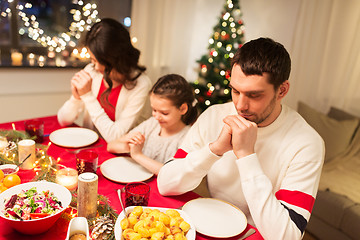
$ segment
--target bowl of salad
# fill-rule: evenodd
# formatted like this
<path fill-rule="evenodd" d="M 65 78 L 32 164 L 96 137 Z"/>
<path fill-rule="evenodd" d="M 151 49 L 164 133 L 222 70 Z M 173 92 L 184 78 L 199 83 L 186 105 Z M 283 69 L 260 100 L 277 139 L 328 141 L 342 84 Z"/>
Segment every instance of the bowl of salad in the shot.
<path fill-rule="evenodd" d="M 61 185 L 52 182 L 42 181 L 37 182 L 30 182 L 17 185 L 8 189 L 0 194 L 0 217 L 6 220 L 7 223 L 20 233 L 32 235 L 37 234 L 47 231 L 57 221 L 61 214 L 70 204 L 72 197 L 70 191 Z"/>

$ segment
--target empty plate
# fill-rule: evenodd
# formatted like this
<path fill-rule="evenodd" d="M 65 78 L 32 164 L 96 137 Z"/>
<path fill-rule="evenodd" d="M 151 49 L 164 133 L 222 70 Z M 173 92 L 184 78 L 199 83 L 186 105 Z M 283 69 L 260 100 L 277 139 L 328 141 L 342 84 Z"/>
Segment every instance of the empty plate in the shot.
<path fill-rule="evenodd" d="M 73 148 L 77 148 L 86 146 L 90 145 L 98 140 L 98 134 L 94 131 L 86 128 L 76 127 L 68 127 L 70 128 L 65 128 L 59 129 L 51 133 L 49 137 L 50 141 L 55 144 L 64 147 Z"/>
<path fill-rule="evenodd" d="M 189 201 L 181 209 L 188 214 L 195 226 L 196 231 L 207 236 L 222 238 L 232 237 L 237 235 L 243 232 L 247 226 L 247 220 L 245 214 L 238 208 L 231 204 L 224 201 L 212 198 L 200 198 Z"/>
<path fill-rule="evenodd" d="M 100 169 L 103 175 L 107 178 L 113 181 L 121 183 L 127 183 L 131 182 L 144 181 L 149 179 L 154 175 L 146 169 L 137 163 L 130 157 L 117 157 L 108 160 L 101 164 Z"/>

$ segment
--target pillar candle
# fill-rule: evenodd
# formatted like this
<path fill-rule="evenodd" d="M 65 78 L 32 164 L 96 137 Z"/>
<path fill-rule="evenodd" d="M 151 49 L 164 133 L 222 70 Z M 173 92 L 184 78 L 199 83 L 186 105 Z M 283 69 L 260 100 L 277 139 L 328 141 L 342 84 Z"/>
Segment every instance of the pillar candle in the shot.
<path fill-rule="evenodd" d="M 34 168 L 35 156 L 35 141 L 30 139 L 26 139 L 18 142 L 18 150 L 19 162 L 23 164 L 21 164 L 20 169 L 27 170 L 32 169 Z M 22 163 L 29 154 L 31 154 L 29 158 L 23 163 Z"/>
<path fill-rule="evenodd" d="M 8 146 L 8 142 L 6 137 L 0 136 L 0 151 L 2 151 Z"/>
<path fill-rule="evenodd" d="M 77 205 L 78 215 L 79 217 L 92 218 L 96 216 L 97 212 L 97 206 L 98 176 L 95 174 L 90 172 L 87 172 L 80 174 L 78 178 L 78 200 Z"/>
<path fill-rule="evenodd" d="M 22 61 L 23 57 L 22 53 L 18 52 L 12 52 L 11 55 L 12 65 L 16 66 L 20 66 L 22 65 Z"/>

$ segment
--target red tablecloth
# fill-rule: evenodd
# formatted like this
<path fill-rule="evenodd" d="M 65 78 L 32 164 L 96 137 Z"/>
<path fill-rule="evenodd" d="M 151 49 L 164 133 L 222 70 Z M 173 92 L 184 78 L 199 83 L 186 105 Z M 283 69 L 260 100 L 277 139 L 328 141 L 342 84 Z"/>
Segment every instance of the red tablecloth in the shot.
<path fill-rule="evenodd" d="M 65 239 L 69 221 L 64 218 L 60 218 L 50 230 L 42 234 L 32 236 L 20 234 L 7 225 L 7 223 L 0 217 L 0 240 L 5 239 L 15 239 L 19 240 L 34 239 Z M 159 194 L 156 182 L 156 176 L 147 181 L 151 188 L 149 203 L 149 206 L 158 207 L 177 208 L 183 205 L 188 201 L 199 197 L 196 193 L 191 192 L 178 196 L 166 197 Z M 107 197 L 112 207 L 119 213 L 123 210 L 122 209 L 117 194 L 115 190 L 123 187 L 125 185 L 114 182 L 107 179 L 102 175 L 99 168 L 97 172 L 98 178 L 98 193 Z M 76 169 L 75 154 L 68 152 L 66 148 L 51 144 L 48 150 L 48 154 L 56 159 L 60 158 L 60 164 Z M 106 151 L 106 142 L 101 138 L 91 146 L 103 145 L 101 147 L 92 149 L 99 154 L 99 165 L 105 161 L 117 156 Z M 41 118 L 44 122 L 44 134 L 47 135 L 53 131 L 61 128 L 55 115 L 47 117 Z M 16 122 L 12 122 L 0 124 L 0 129 L 12 129 L 14 124 L 16 130 L 24 130 L 24 121 L 18 121 Z M 31 170 L 25 171 L 20 169 L 19 174 L 23 182 L 28 182 L 33 178 L 35 173 Z M 196 240 L 208 239 L 217 239 L 197 233 Z M 256 233 L 246 239 L 263 239 L 257 231 Z M 242 234 L 235 237 L 225 239 L 227 240 L 238 239 Z M 49 138 L 45 137 L 43 144 L 48 144 Z M 249 224 L 246 230 L 253 227 Z"/>

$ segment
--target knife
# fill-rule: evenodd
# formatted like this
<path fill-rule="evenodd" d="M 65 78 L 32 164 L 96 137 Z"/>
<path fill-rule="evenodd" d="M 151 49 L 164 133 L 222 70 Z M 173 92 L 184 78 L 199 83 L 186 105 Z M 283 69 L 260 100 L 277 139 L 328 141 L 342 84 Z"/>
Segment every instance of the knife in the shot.
<path fill-rule="evenodd" d="M 253 228 L 250 229 L 242 236 L 237 240 L 242 240 L 248 237 L 256 232 L 255 229 L 251 229 Z"/>

